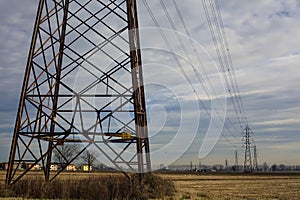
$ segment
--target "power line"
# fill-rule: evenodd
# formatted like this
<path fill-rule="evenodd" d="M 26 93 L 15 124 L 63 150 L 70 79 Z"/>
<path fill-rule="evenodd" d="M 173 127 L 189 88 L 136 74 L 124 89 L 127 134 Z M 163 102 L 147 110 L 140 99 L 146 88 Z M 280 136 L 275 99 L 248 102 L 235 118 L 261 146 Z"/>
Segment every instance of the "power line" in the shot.
<path fill-rule="evenodd" d="M 189 41 L 195 52 L 195 54 L 197 57 L 197 59 L 200 64 L 205 75 L 207 76 L 207 73 L 202 63 L 198 53 L 196 50 L 195 44 L 194 43 L 191 39 L 191 35 L 188 30 L 181 13 L 175 1 L 173 0 L 173 3 L 181 22 L 184 28 L 186 33 L 189 37 Z M 175 24 L 169 14 L 163 1 L 164 0 L 161 0 L 161 4 L 166 15 L 173 29 L 177 31 Z M 202 82 L 204 80 L 198 77 L 202 77 L 198 70 L 193 66 L 193 69 L 199 81 L 200 82 L 201 82 L 203 88 L 205 87 Z M 228 127 L 226 121 L 224 122 L 224 126 L 233 138 L 237 137 L 238 136 L 234 136 L 232 132 Z M 185 52 L 188 56 L 189 55 L 187 51 L 186 50 L 185 46 L 184 46 L 180 37 L 178 37 L 178 39 L 180 42 L 182 48 Z M 208 80 L 207 82 L 212 90 L 213 90 L 213 93 L 217 95 L 210 81 Z M 228 116 L 226 116 L 226 119 L 233 125 L 231 126 L 235 128 L 235 127 Z M 207 96 L 210 96 L 208 91 L 206 89 L 205 91 Z M 225 138 L 226 140 L 234 146 L 236 146 L 233 144 L 227 139 L 229 138 Z M 221 105 L 219 98 L 216 98 L 219 104 Z M 217 114 L 220 116 L 219 112 L 217 110 Z M 190 57 L 189 56 L 190 62 L 192 62 Z"/>
<path fill-rule="evenodd" d="M 184 28 L 186 34 L 189 38 L 189 41 L 194 51 L 197 58 L 197 60 L 199 63 L 205 76 L 208 77 L 208 75 L 206 71 L 200 58 L 199 53 L 198 53 L 194 43 L 191 38 L 192 38 L 190 33 L 189 30 L 188 30 L 183 17 L 179 8 L 175 0 L 171 1 L 173 2 L 175 9 Z M 233 123 L 229 115 L 226 115 L 226 118 L 233 128 L 237 130 L 237 129 Z M 208 81 L 209 87 L 211 88 L 213 95 L 214 93 L 217 97 L 217 94 L 215 90 L 210 81 Z M 201 75 L 198 70 L 195 70 L 196 75 L 198 78 L 199 74 L 201 77 Z M 219 104 L 221 105 L 220 99 L 218 97 L 216 98 Z M 208 96 L 209 96 L 207 92 L 206 94 Z M 225 124 L 227 127 L 226 121 Z"/>
<path fill-rule="evenodd" d="M 236 89 L 240 104 L 242 110 L 243 116 L 244 114 L 244 119 L 246 122 L 246 124 L 248 124 L 248 120 L 246 115 L 243 103 L 240 93 L 240 90 L 237 81 L 235 72 L 234 67 L 232 60 L 228 43 L 226 35 L 224 28 L 224 24 L 223 22 L 221 12 L 220 14 L 219 0 L 216 0 L 216 5 L 219 21 L 220 21 L 221 29 L 223 36 L 225 44 L 225 47 L 227 51 L 227 55 L 229 62 L 229 68 L 231 68 L 231 70 L 229 72 L 233 74 L 234 84 Z"/>
<path fill-rule="evenodd" d="M 172 52 L 172 48 L 171 48 L 166 36 L 165 35 L 162 31 L 158 21 L 157 20 L 150 7 L 147 1 L 143 0 L 143 3 L 148 13 L 152 19 L 154 23 L 159 29 L 159 31 L 164 41 L 171 52 Z M 181 64 L 175 54 L 171 54 L 174 56 L 175 63 L 176 62 L 184 76 L 192 88 L 198 99 L 201 104 L 205 110 L 209 117 L 210 115 L 210 114 L 208 110 L 200 98 L 196 90 L 192 84 L 192 82 L 189 78 L 188 76 L 183 69 L 182 65 Z M 173 29 L 176 30 L 175 24 L 169 14 L 165 5 L 163 1 L 161 1 L 161 4 L 165 13 L 165 14 Z M 182 48 L 186 53 L 187 54 L 186 48 L 184 46 L 182 41 L 178 35 L 177 31 L 176 33 L 178 38 L 179 38 L 180 44 Z M 228 142 L 233 146 L 236 148 L 236 144 L 235 146 L 222 132 L 222 135 L 226 140 Z M 225 125 L 225 128 L 233 135 L 227 125 Z M 203 83 L 199 77 L 197 77 L 203 86 L 205 89 L 205 87 L 203 84 Z M 194 71 L 197 71 L 192 64 L 190 65 L 192 66 Z M 220 128 L 220 127 L 216 125 L 216 128 Z M 208 96 L 209 96 L 208 92 L 206 91 Z M 190 57 L 189 60 L 191 60 Z"/>
<path fill-rule="evenodd" d="M 214 7 L 212 1 L 211 2 L 210 0 L 208 4 L 205 0 L 202 0 L 202 4 L 204 9 L 208 24 L 217 55 L 221 69 L 225 77 L 225 81 L 227 89 L 227 93 L 228 91 L 233 106 L 238 120 L 241 127 L 242 129 L 243 127 L 241 113 L 241 109 L 235 95 L 233 94 L 236 93 L 236 92 L 233 86 L 233 82 L 232 78 L 228 73 L 230 70 L 228 66 L 228 60 L 226 54 L 226 52 L 224 52 L 225 47 L 224 42 L 224 37 L 221 32 L 220 29 L 219 21 L 216 15 Z"/>
<path fill-rule="evenodd" d="M 237 82 L 234 68 L 228 45 L 227 39 L 225 33 L 224 26 L 219 7 L 218 0 L 202 0 L 202 4 L 204 9 L 210 31 L 221 69 L 225 77 L 226 84 L 235 113 L 240 124 L 241 128 L 244 128 L 242 123 L 246 124 L 246 128 L 244 130 L 245 134 L 244 138 L 245 142 L 245 150 L 244 171 L 252 171 L 253 167 L 252 164 L 250 146 L 252 140 L 254 144 L 254 141 L 250 136 L 249 132 L 253 133 L 249 127 L 244 107 Z M 255 148 L 254 157 L 254 161 L 256 164 L 256 168 L 257 170 L 256 145 Z"/>
<path fill-rule="evenodd" d="M 250 133 L 253 134 L 252 130 L 248 127 L 248 121 L 238 85 L 234 68 L 230 52 L 229 47 L 224 28 L 224 26 L 221 14 L 218 0 L 208 0 L 209 2 L 202 0 L 202 2 L 205 13 L 213 41 L 217 54 L 218 59 L 223 73 L 225 77 L 226 85 L 238 120 L 242 129 L 243 125 L 242 123 L 246 124 L 246 128 L 244 130 L 245 134 L 244 138 L 245 142 L 245 154 L 244 171 L 251 171 L 253 168 L 252 164 L 257 171 L 257 156 L 256 145 L 254 145 L 254 158 L 253 164 L 251 158 L 251 142 L 254 144 L 254 140 L 250 137 Z M 173 0 L 173 3 L 183 26 L 187 35 L 191 38 L 191 36 L 186 26 L 182 15 L 175 1 Z M 197 53 L 196 53 L 199 62 L 206 75 L 206 72 Z M 236 161 L 236 166 L 238 165 L 237 156 L 237 150 L 235 155 Z M 170 21 L 172 19 L 169 17 Z M 230 133 L 232 132 L 228 129 Z M 227 142 L 231 143 L 230 141 Z"/>
<path fill-rule="evenodd" d="M 196 49 L 194 42 L 191 39 L 191 35 L 184 21 L 184 19 L 179 9 L 175 0 L 172 1 L 176 10 L 180 20 L 185 30 L 185 31 L 189 38 L 189 41 L 191 45 L 194 50 L 195 54 L 205 76 L 208 77 L 208 75 L 199 56 L 199 54 Z M 231 134 L 234 138 L 238 136 L 233 135 L 232 131 L 228 128 L 227 121 L 230 123 L 231 127 L 233 127 L 236 131 L 234 132 L 239 132 L 241 131 L 237 129 L 233 123 L 227 112 L 226 114 L 226 121 L 224 122 L 224 126 L 230 134 L 230 136 Z M 212 93 L 216 95 L 217 96 L 217 94 L 214 88 L 209 80 L 207 82 L 212 91 Z M 222 104 L 220 101 L 220 99 L 218 97 L 216 99 L 220 105 Z M 199 74 L 200 74 L 198 70 L 195 70 L 196 75 Z M 206 93 L 207 96 L 210 96 L 208 95 L 210 94 Z M 199 81 L 201 81 L 200 79 Z"/>

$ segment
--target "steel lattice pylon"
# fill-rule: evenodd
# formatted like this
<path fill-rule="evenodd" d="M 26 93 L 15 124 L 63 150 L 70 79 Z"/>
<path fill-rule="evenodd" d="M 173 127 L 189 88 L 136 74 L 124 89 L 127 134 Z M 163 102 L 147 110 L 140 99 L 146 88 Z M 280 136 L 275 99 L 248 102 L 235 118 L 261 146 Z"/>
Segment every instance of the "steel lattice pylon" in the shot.
<path fill-rule="evenodd" d="M 253 170 L 251 154 L 251 134 L 253 134 L 252 130 L 250 129 L 248 125 L 247 125 L 243 132 L 244 134 L 244 144 L 245 150 L 244 167 L 244 172 L 252 172 Z"/>
<path fill-rule="evenodd" d="M 235 150 L 235 171 L 238 171 L 239 170 L 238 161 L 238 152 L 239 151 Z"/>
<path fill-rule="evenodd" d="M 22 163 L 41 164 L 46 180 L 50 180 L 56 177 L 69 164 L 79 157 L 82 152 L 88 148 L 96 148 L 101 155 L 118 169 L 132 172 L 143 173 L 151 170 L 146 115 L 146 109 L 144 93 L 141 56 L 139 38 L 136 0 L 40 0 L 29 54 L 12 143 L 6 180 L 7 185 L 16 182 L 32 168 L 16 173 Z M 50 166 L 52 162 L 52 152 L 60 146 L 70 143 L 80 143 L 81 150 L 76 155 L 69 159 L 64 159 L 63 167 L 58 171 L 50 171 Z"/>
<path fill-rule="evenodd" d="M 253 169 L 256 173 L 258 170 L 258 165 L 257 156 L 257 152 L 256 145 L 254 145 L 253 148 L 253 168 L 255 169 Z"/>

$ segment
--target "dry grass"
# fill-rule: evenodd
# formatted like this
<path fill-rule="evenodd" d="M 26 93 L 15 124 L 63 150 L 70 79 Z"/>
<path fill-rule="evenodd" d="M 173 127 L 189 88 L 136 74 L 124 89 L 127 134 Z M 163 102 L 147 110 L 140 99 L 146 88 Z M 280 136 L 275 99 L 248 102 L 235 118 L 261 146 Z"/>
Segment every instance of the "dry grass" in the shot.
<path fill-rule="evenodd" d="M 176 199 L 296 199 L 300 199 L 300 174 L 261 174 L 253 175 L 237 174 L 233 175 L 223 174 L 203 174 L 199 175 L 191 174 L 162 174 L 161 176 L 169 179 L 173 181 L 177 190 Z"/>
<path fill-rule="evenodd" d="M 111 173 L 64 173 L 56 179 L 50 182 L 45 182 L 42 177 L 42 173 L 34 173 L 28 175 L 17 182 L 7 187 L 4 184 L 0 185 L 0 197 L 17 197 L 27 199 L 31 198 L 36 199 L 92 199 L 90 200 L 107 199 L 162 199 L 168 196 L 174 195 L 175 189 L 171 181 L 166 180 L 159 176 L 151 174 L 145 174 L 143 181 L 141 183 L 138 175 L 132 174 L 129 179 L 119 173 L 109 174 Z"/>
<path fill-rule="evenodd" d="M 140 188 L 137 180 L 133 183 L 131 183 L 131 187 L 137 188 L 131 197 L 128 193 L 122 193 L 120 188 L 129 183 L 122 182 L 124 176 L 118 173 L 94 173 L 90 174 L 80 173 L 62 173 L 59 177 L 52 185 L 58 184 L 53 188 L 61 188 L 55 193 L 60 193 L 68 182 L 68 181 L 77 182 L 70 191 L 86 191 L 91 187 L 98 191 L 102 190 L 107 191 L 112 191 L 113 196 L 102 196 L 102 199 L 110 199 L 111 197 L 115 197 L 115 199 L 146 199 L 148 198 L 182 200 L 180 199 L 296 199 L 300 199 L 300 174 L 259 174 L 253 175 L 247 174 L 236 174 L 232 175 L 224 174 L 178 174 L 172 173 L 156 174 L 163 179 L 155 178 L 152 181 L 150 176 L 147 181 L 147 186 L 142 189 Z M 3 186 L 5 174 L 0 172 L 0 180 Z M 163 181 L 166 180 L 170 180 L 174 183 L 176 190 L 175 194 L 171 181 Z M 93 182 L 93 177 L 97 183 L 99 181 L 103 184 L 99 185 Z M 99 199 L 99 196 L 92 198 L 84 198 L 87 199 Z M 118 177 L 123 177 L 118 181 L 114 180 Z M 59 181 L 64 182 L 65 183 L 59 186 Z M 109 179 L 101 179 L 101 177 L 109 177 Z M 118 187 L 114 184 L 110 183 L 116 183 L 120 184 Z M 37 173 L 31 176 L 36 177 Z M 125 192 L 129 189 L 125 187 Z M 83 198 L 85 192 L 83 192 L 82 197 Z M 54 198 L 61 198 L 62 196 Z"/>

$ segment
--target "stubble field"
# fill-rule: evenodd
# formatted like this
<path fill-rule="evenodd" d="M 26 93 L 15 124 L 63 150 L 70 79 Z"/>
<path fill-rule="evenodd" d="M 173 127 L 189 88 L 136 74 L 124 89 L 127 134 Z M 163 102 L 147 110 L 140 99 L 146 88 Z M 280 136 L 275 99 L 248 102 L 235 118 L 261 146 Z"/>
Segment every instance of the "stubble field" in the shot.
<path fill-rule="evenodd" d="M 157 173 L 157 175 L 165 179 L 171 180 L 174 183 L 176 190 L 175 196 L 169 197 L 165 197 L 165 199 L 172 199 L 176 200 L 179 199 L 296 199 L 300 199 L 300 173 L 290 173 L 286 174 L 282 173 L 278 174 L 275 173 L 271 174 L 204 174 L 206 173 L 198 174 L 170 173 Z M 77 173 L 64 173 L 60 175 L 59 179 L 64 179 L 65 177 L 77 179 L 81 177 L 91 176 L 95 177 L 96 176 L 118 175 L 118 173 L 94 173 L 88 174 L 75 172 Z M 3 187 L 5 176 L 5 171 L 0 171 L 0 178 L 1 184 Z M 35 172 L 34 176 L 40 176 L 41 174 Z"/>
<path fill-rule="evenodd" d="M 210 175 L 202 174 L 198 175 L 192 174 L 167 174 L 161 175 L 165 178 L 171 179 L 174 182 L 177 192 L 176 196 L 182 199 L 300 199 L 300 174 L 293 173 L 295 174 L 258 174 L 254 175 L 246 174 L 208 174 Z"/>

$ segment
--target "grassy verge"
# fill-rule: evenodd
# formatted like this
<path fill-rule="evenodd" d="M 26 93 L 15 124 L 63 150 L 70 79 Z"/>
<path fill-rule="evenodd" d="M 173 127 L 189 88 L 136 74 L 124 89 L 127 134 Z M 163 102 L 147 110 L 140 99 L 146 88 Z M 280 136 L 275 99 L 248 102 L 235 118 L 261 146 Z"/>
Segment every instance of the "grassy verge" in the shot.
<path fill-rule="evenodd" d="M 173 182 L 151 174 L 146 174 L 141 184 L 137 175 L 132 175 L 130 180 L 124 176 L 119 175 L 87 177 L 84 177 L 79 180 L 65 179 L 56 179 L 50 182 L 46 182 L 40 177 L 27 177 L 10 186 L 6 187 L 4 185 L 0 186 L 0 197 L 6 197 L 44 199 L 147 199 L 151 198 L 158 199 L 162 199 L 167 196 L 171 196 L 175 194 L 175 188 Z"/>

